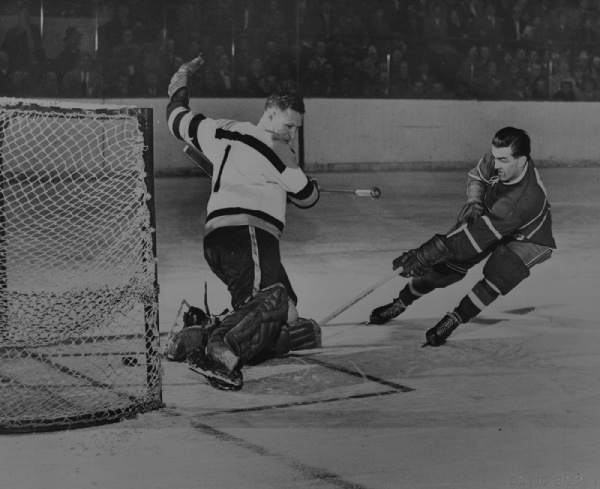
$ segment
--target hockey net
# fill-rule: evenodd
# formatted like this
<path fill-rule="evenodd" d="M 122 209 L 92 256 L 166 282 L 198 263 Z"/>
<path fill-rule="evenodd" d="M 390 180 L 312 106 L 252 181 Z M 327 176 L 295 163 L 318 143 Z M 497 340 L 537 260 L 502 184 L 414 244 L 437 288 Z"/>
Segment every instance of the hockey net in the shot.
<path fill-rule="evenodd" d="M 162 406 L 154 218 L 152 151 L 152 110 L 132 107 L 57 103 L 0 98 L 0 433 L 42 431 L 71 428 L 111 422 Z"/>

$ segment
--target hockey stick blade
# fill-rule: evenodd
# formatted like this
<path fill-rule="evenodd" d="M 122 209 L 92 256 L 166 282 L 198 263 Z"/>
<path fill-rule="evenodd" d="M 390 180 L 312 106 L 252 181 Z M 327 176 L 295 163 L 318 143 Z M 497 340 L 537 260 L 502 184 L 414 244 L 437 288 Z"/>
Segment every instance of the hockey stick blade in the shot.
<path fill-rule="evenodd" d="M 379 281 L 369 287 L 332 313 L 323 319 L 319 322 L 319 326 L 324 326 L 333 319 L 351 307 L 371 293 L 391 280 L 397 276 L 402 272 L 402 268 L 399 268 L 388 275 L 384 277 Z"/>

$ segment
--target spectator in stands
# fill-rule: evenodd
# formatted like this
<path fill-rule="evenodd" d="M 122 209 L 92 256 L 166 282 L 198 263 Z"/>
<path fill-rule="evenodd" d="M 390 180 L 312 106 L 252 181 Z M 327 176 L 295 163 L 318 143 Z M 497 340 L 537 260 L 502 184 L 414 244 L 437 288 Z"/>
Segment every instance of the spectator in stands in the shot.
<path fill-rule="evenodd" d="M 518 10 L 512 9 L 504 25 L 504 29 L 503 36 L 505 41 L 511 45 L 515 43 L 523 41 L 526 36 L 526 31 L 529 24 L 525 15 L 524 12 Z"/>
<path fill-rule="evenodd" d="M 130 92 L 134 91 L 140 76 L 142 59 L 141 58 L 142 50 L 140 46 L 134 42 L 133 28 L 125 27 L 122 31 L 122 38 L 121 43 L 114 48 L 107 62 L 107 78 L 110 79 L 121 77 L 126 73 L 129 78 L 128 89 Z M 122 93 L 118 89 L 117 93 Z"/>
<path fill-rule="evenodd" d="M 121 98 L 126 98 L 134 96 L 133 88 L 131 82 L 131 78 L 128 71 L 122 71 L 117 73 L 117 74 L 113 79 L 109 80 L 107 87 L 106 94 L 108 97 Z"/>
<path fill-rule="evenodd" d="M 597 30 L 593 24 L 593 20 L 591 16 L 586 16 L 583 21 L 581 28 L 575 31 L 575 33 L 572 40 L 580 46 L 591 47 L 598 43 L 599 38 Z"/>
<path fill-rule="evenodd" d="M 9 58 L 6 52 L 0 50 L 0 94 L 3 96 L 15 96 L 16 88 L 13 83 L 10 76 L 9 71 Z"/>
<path fill-rule="evenodd" d="M 32 92 L 32 84 L 30 80 L 30 76 L 28 71 L 24 69 L 20 68 L 16 68 L 9 71 L 9 76 L 11 85 L 13 88 L 13 96 L 16 97 L 21 98 L 29 96 Z"/>
<path fill-rule="evenodd" d="M 558 17 L 556 21 L 548 30 L 548 39 L 553 44 L 563 49 L 570 46 L 573 42 L 575 37 L 575 33 L 570 26 L 568 22 L 568 17 L 566 13 L 561 13 Z"/>
<path fill-rule="evenodd" d="M 101 97 L 104 89 L 104 83 L 102 75 L 94 69 L 92 55 L 85 51 L 81 51 L 77 59 L 76 67 L 65 74 L 60 85 L 60 92 L 62 96 L 71 98 L 90 97 Z"/>
<path fill-rule="evenodd" d="M 332 97 L 345 98 L 357 98 L 360 96 L 360 92 L 353 81 L 349 76 L 342 76 L 339 82 L 336 86 L 331 94 Z"/>
<path fill-rule="evenodd" d="M 472 26 L 468 25 L 468 21 L 462 16 L 459 8 L 452 8 L 449 12 L 447 32 L 447 40 L 450 46 L 451 46 L 458 52 L 463 52 L 471 38 L 471 32 Z"/>
<path fill-rule="evenodd" d="M 435 80 L 436 82 L 436 77 L 431 74 L 430 63 L 424 60 L 419 63 L 417 71 L 413 78 L 413 83 L 417 81 L 422 81 L 423 85 L 426 92 L 430 90 L 432 85 Z"/>
<path fill-rule="evenodd" d="M 463 82 L 469 87 L 473 87 L 474 81 L 479 75 L 480 64 L 479 61 L 479 49 L 477 45 L 471 45 L 468 50 L 466 56 L 460 64 L 455 75 L 455 79 L 459 82 Z"/>
<path fill-rule="evenodd" d="M 366 56 L 362 58 L 361 62 L 363 71 L 366 75 L 369 80 L 374 81 L 379 71 L 379 55 L 377 46 L 373 43 L 368 45 Z"/>
<path fill-rule="evenodd" d="M 368 29 L 367 29 L 371 36 L 377 36 L 385 39 L 390 37 L 394 33 L 390 25 L 389 20 L 385 15 L 385 10 L 383 4 L 377 4 L 371 13 L 368 20 Z"/>
<path fill-rule="evenodd" d="M 63 39 L 65 45 L 54 60 L 53 66 L 57 76 L 59 86 L 61 85 L 63 76 L 68 72 L 76 68 L 76 64 L 82 48 L 83 33 L 80 27 L 75 25 L 67 27 Z"/>
<path fill-rule="evenodd" d="M 266 7 L 262 14 L 262 19 L 261 28 L 263 32 L 272 35 L 275 33 L 283 31 L 286 26 L 286 19 L 284 14 L 280 7 L 278 0 L 268 0 Z"/>
<path fill-rule="evenodd" d="M 406 13 L 402 20 L 402 23 L 400 27 L 400 32 L 408 44 L 409 48 L 413 47 L 418 48 L 419 43 L 422 41 L 423 31 L 423 18 L 420 14 L 416 6 L 412 1 L 406 7 Z"/>
<path fill-rule="evenodd" d="M 481 40 L 495 46 L 502 41 L 505 30 L 503 23 L 503 19 L 496 14 L 496 8 L 494 2 L 489 2 L 485 5 L 485 9 L 483 15 L 479 15 L 475 21 L 475 30 L 480 40 Z"/>
<path fill-rule="evenodd" d="M 476 78 L 475 87 L 476 93 L 479 99 L 488 100 L 499 100 L 504 89 L 502 84 L 502 80 L 498 74 L 497 69 L 497 65 L 495 61 L 491 61 L 486 65 L 486 69 L 482 75 L 477 80 Z"/>
<path fill-rule="evenodd" d="M 313 38 L 328 40 L 334 36 L 340 28 L 338 25 L 338 12 L 334 12 L 332 0 L 325 0 L 323 1 L 317 1 L 309 2 L 309 6 L 306 27 L 309 31 L 309 35 Z M 353 11 L 349 8 L 350 14 L 343 19 L 347 24 L 346 29 L 354 31 L 353 20 Z M 354 34 L 354 32 L 350 32 L 347 34 Z M 366 34 L 361 32 L 360 35 Z"/>
<path fill-rule="evenodd" d="M 550 84 L 550 93 L 553 95 L 561 89 L 562 83 L 565 80 L 569 80 L 574 87 L 575 83 L 571 70 L 569 60 L 565 58 L 561 58 L 553 66 L 556 71 L 552 73 Z"/>
<path fill-rule="evenodd" d="M 33 90 L 31 94 L 34 97 L 54 98 L 55 99 L 60 96 L 58 84 L 57 79 L 57 75 L 55 71 L 48 71 L 43 73 Z"/>
<path fill-rule="evenodd" d="M 337 24 L 337 30 L 340 36 L 350 40 L 362 37 L 367 36 L 368 32 L 362 17 L 354 5 L 347 5 L 339 14 Z"/>
<path fill-rule="evenodd" d="M 596 87 L 600 88 L 600 54 L 596 54 L 592 56 L 589 68 L 589 75 L 592 80 L 595 83 Z"/>
<path fill-rule="evenodd" d="M 265 74 L 262 61 L 260 57 L 254 57 L 251 62 L 248 72 L 246 73 L 249 85 L 249 89 L 253 96 L 260 97 L 267 95 L 266 93 L 265 78 Z"/>
<path fill-rule="evenodd" d="M 521 101 L 532 100 L 532 94 L 526 79 L 521 75 L 516 81 L 516 83 L 511 86 L 509 90 L 505 92 L 505 99 L 508 100 Z"/>
<path fill-rule="evenodd" d="M 556 101 L 573 101 L 577 100 L 573 82 L 571 79 L 561 80 L 559 90 L 553 94 L 552 99 Z"/>
<path fill-rule="evenodd" d="M 20 3 L 17 10 L 16 15 L 17 23 L 6 31 L 4 39 L 0 46 L 0 50 L 4 51 L 7 55 L 9 59 L 9 71 L 19 70 L 23 74 L 35 68 L 44 66 L 46 62 L 46 57 L 42 43 L 40 28 L 30 20 L 30 15 L 28 3 Z M 20 75 L 15 78 L 21 79 Z"/>
<path fill-rule="evenodd" d="M 417 80 L 413 81 L 411 88 L 404 94 L 404 98 L 409 99 L 426 99 L 426 92 L 424 84 L 422 80 Z"/>
<path fill-rule="evenodd" d="M 578 100 L 581 101 L 591 102 L 600 101 L 600 96 L 595 83 L 591 78 L 587 77 L 584 80 L 582 89 L 578 93 Z"/>
<path fill-rule="evenodd" d="M 109 56 L 118 45 L 122 43 L 125 29 L 130 29 L 133 36 L 134 26 L 133 17 L 129 1 L 127 0 L 119 1 L 115 1 L 107 4 L 111 7 L 110 13 L 111 17 L 100 29 L 99 34 L 100 39 L 99 46 L 99 52 L 101 57 Z"/>
<path fill-rule="evenodd" d="M 543 52 L 547 47 L 548 41 L 547 27 L 545 24 L 542 17 L 539 15 L 535 15 L 526 27 L 521 40 L 531 47 Z"/>
<path fill-rule="evenodd" d="M 250 88 L 247 75 L 243 74 L 238 74 L 235 78 L 233 92 L 234 96 L 239 97 L 252 97 L 254 96 L 251 91 Z"/>
<path fill-rule="evenodd" d="M 396 88 L 398 92 L 398 98 L 404 98 L 411 89 L 412 85 L 412 79 L 410 73 L 410 66 L 408 61 L 402 61 L 399 69 L 398 73 L 394 73 L 391 82 Z"/>
<path fill-rule="evenodd" d="M 549 88 L 548 81 L 547 77 L 543 76 L 539 76 L 534 80 L 530 86 L 531 98 L 533 100 L 549 100 Z"/>
<path fill-rule="evenodd" d="M 427 44 L 428 49 L 435 54 L 451 54 L 456 51 L 448 44 L 448 22 L 446 16 L 445 10 L 438 1 L 431 6 L 431 13 L 424 18 L 423 23 L 423 35 Z"/>
<path fill-rule="evenodd" d="M 231 62 L 228 54 L 224 53 L 219 56 L 218 65 L 215 71 L 217 91 L 219 96 L 224 97 L 231 96 L 233 93 L 233 89 L 234 77 L 231 71 Z"/>
<path fill-rule="evenodd" d="M 264 48 L 264 52 L 261 54 L 263 62 L 264 68 L 267 75 L 276 74 L 279 66 L 283 58 L 281 51 L 281 46 L 279 46 L 275 38 L 271 38 L 266 41 Z"/>
<path fill-rule="evenodd" d="M 461 100 L 469 100 L 474 98 L 473 94 L 468 84 L 462 81 L 456 81 L 454 88 L 454 94 L 456 99 Z"/>

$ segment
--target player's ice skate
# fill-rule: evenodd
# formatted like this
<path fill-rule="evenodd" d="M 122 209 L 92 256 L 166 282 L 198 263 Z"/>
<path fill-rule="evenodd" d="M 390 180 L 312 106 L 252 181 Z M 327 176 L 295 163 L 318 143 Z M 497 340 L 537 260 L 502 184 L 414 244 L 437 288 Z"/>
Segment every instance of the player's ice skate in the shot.
<path fill-rule="evenodd" d="M 451 334 L 461 323 L 460 318 L 454 313 L 449 313 L 432 328 L 426 332 L 426 341 L 422 346 L 424 347 L 428 345 L 437 347 L 445 343 L 447 339 Z"/>
<path fill-rule="evenodd" d="M 203 349 L 199 348 L 190 354 L 187 359 L 189 368 L 194 371 L 204 376 L 214 388 L 221 390 L 237 391 L 241 389 L 243 385 L 243 376 L 240 369 L 236 369 L 229 371 L 223 366 L 214 361 L 204 353 Z"/>
<path fill-rule="evenodd" d="M 379 325 L 384 324 L 388 322 L 398 316 L 407 309 L 406 307 L 399 298 L 395 298 L 392 303 L 381 306 L 374 309 L 371 313 L 369 320 L 369 324 Z"/>

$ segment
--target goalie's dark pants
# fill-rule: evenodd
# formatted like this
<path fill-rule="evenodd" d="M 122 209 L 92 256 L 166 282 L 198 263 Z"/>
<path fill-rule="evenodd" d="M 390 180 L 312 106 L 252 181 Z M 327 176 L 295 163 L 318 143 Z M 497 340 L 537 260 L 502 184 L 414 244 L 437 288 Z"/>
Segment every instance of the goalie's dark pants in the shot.
<path fill-rule="evenodd" d="M 297 298 L 281 260 L 279 240 L 270 233 L 253 226 L 233 226 L 220 228 L 209 233 L 204 239 L 204 256 L 210 268 L 227 287 L 231 295 L 231 303 L 234 309 L 238 308 L 250 297 L 259 291 L 276 283 L 284 284 L 288 297 L 297 305 Z"/>
<path fill-rule="evenodd" d="M 505 295 L 527 277 L 531 268 L 549 259 L 552 253 L 552 248 L 516 240 L 512 238 L 505 238 L 482 253 L 469 260 L 449 260 L 433 267 L 425 276 L 413 279 L 400 293 L 399 298 L 407 306 L 422 296 L 438 288 L 444 288 L 463 279 L 466 275 L 468 270 L 485 259 L 489 258 L 483 269 L 484 276 L 461 301 L 454 311 L 461 319 L 463 323 L 467 322 L 478 314 L 501 295 Z"/>

